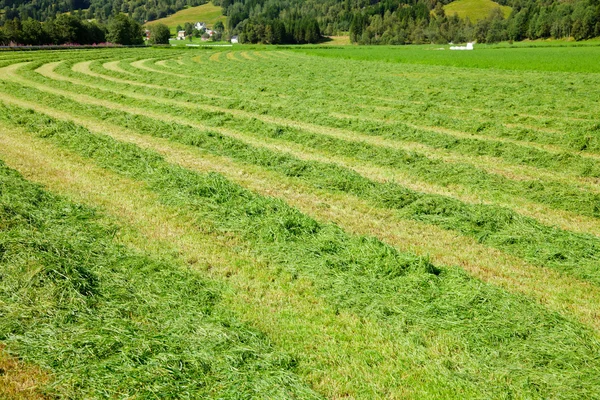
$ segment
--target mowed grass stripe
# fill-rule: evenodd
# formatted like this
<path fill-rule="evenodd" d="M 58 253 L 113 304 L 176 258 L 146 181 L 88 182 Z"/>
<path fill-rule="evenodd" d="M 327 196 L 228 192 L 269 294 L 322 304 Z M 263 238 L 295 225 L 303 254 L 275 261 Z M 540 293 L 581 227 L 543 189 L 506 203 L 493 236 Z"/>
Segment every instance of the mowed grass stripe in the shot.
<path fill-rule="evenodd" d="M 411 123 L 384 123 L 378 122 L 372 118 L 342 118 L 334 125 L 341 129 L 322 128 L 321 131 L 338 132 L 348 138 L 359 134 L 366 141 L 369 137 L 382 138 L 387 141 L 425 144 L 434 149 L 441 149 L 463 155 L 465 162 L 481 165 L 483 160 L 474 158 L 473 154 L 503 158 L 507 164 L 526 165 L 547 170 L 571 177 L 581 178 L 584 183 L 597 183 L 600 172 L 600 164 L 598 157 L 569 153 L 561 149 L 550 148 L 528 145 L 506 139 L 492 139 L 485 137 L 474 137 L 474 135 L 436 127 L 416 125 Z M 310 120 L 322 125 L 331 124 L 331 113 L 319 116 L 311 115 Z M 280 106 L 274 108 L 270 105 L 265 105 L 263 101 L 257 101 L 253 99 L 251 104 L 262 104 L 255 111 L 260 114 L 261 109 L 277 110 Z M 193 96 L 187 100 L 192 102 L 197 94 L 189 92 L 189 88 L 181 90 Z M 310 101 L 305 101 L 309 106 L 301 105 L 303 109 L 310 109 Z M 298 105 L 291 105 L 286 109 L 295 109 Z M 353 129 L 353 132 L 343 132 L 342 129 Z M 220 96 L 222 100 L 228 96 Z M 247 92 L 236 90 L 237 93 Z M 221 90 L 224 85 L 218 85 Z M 245 108 L 249 107 L 244 103 Z"/>
<path fill-rule="evenodd" d="M 124 124 L 149 135 L 166 135 L 173 131 L 172 137 L 189 144 L 206 148 L 218 154 L 227 154 L 232 157 L 280 171 L 288 175 L 297 177 L 311 184 L 356 195 L 378 206 L 401 210 L 400 215 L 408 218 L 426 221 L 476 238 L 483 243 L 523 257 L 536 264 L 555 268 L 581 278 L 596 281 L 598 254 L 594 249 L 598 240 L 591 237 L 573 234 L 542 226 L 529 219 L 524 219 L 507 210 L 484 206 L 458 203 L 446 198 L 419 194 L 393 185 L 377 184 L 354 173 L 329 164 L 309 163 L 283 155 L 270 153 L 264 149 L 255 149 L 243 144 L 209 132 L 197 131 L 185 125 L 178 128 L 172 122 L 157 128 L 157 121 L 137 116 L 133 122 L 128 115 Z M 105 110 L 92 113 L 108 118 Z M 116 121 L 122 121 L 123 117 L 115 113 Z M 78 104 L 74 103 L 69 107 L 77 110 Z M 83 107 L 81 113 L 90 112 Z"/>
<path fill-rule="evenodd" d="M 375 135 L 362 134 L 352 135 L 332 129 L 327 129 L 320 132 L 332 136 L 348 140 L 363 141 L 372 144 L 408 151 L 416 151 L 430 158 L 440 158 L 445 161 L 475 165 L 488 172 L 503 175 L 511 179 L 523 180 L 528 179 L 543 179 L 547 181 L 555 181 L 565 184 L 571 185 L 574 179 L 579 182 L 582 190 L 598 192 L 600 190 L 597 186 L 598 179 L 574 177 L 563 168 L 558 172 L 554 170 L 551 172 L 509 163 L 500 158 L 485 156 L 485 152 L 480 151 L 480 146 L 476 143 L 466 146 L 457 154 L 448 149 L 448 143 L 456 143 L 456 139 L 448 140 L 438 145 L 430 146 L 421 144 L 429 142 L 421 136 L 416 136 L 407 142 L 397 140 L 398 136 L 396 132 L 391 138 L 379 134 Z M 164 86 L 143 83 L 116 78 L 90 70 L 91 60 L 73 64 L 73 71 L 115 82 L 157 89 L 182 93 L 182 89 L 170 89 Z M 188 91 L 183 92 L 193 96 L 201 96 L 210 99 L 218 98 L 231 100 L 232 97 L 213 95 L 208 94 Z M 544 159 L 566 159 L 563 155 L 543 152 Z M 58 64 L 49 63 L 43 66 L 44 70 L 53 70 Z M 493 154 L 498 154 L 498 146 L 494 145 L 495 150 Z M 522 156 L 530 159 L 531 155 L 527 153 Z M 511 151 L 503 150 L 504 153 L 515 154 Z M 473 156 L 471 150 L 475 150 L 477 156 Z M 438 129 L 434 129 L 434 138 L 437 134 Z M 559 166 L 564 167 L 564 163 L 560 162 Z M 593 160 L 586 160 L 593 164 Z"/>
<path fill-rule="evenodd" d="M 180 208 L 157 203 L 154 195 L 135 182 L 130 182 L 109 172 L 84 163 L 73 155 L 39 140 L 25 138 L 22 132 L 11 137 L 5 134 L 0 139 L 6 146 L 0 147 L 0 154 L 30 178 L 50 187 L 54 190 L 95 206 L 102 206 L 120 222 L 126 221 L 142 234 L 138 234 L 125 226 L 120 227 L 127 233 L 120 240 L 162 257 L 176 254 L 193 267 L 232 286 L 232 290 L 225 292 L 231 307 L 244 319 L 263 328 L 278 345 L 298 354 L 296 360 L 298 370 L 303 372 L 311 383 L 332 398 L 358 394 L 375 398 L 382 397 L 388 392 L 410 398 L 425 391 L 408 383 L 402 384 L 395 376 L 402 376 L 405 381 L 418 381 L 423 372 L 416 368 L 403 374 L 406 345 L 396 337 L 394 332 L 342 311 L 332 309 L 320 299 L 310 282 L 286 271 L 266 260 L 261 260 L 243 250 L 238 240 L 231 236 L 194 222 L 195 217 L 184 212 Z M 385 363 L 372 364 L 373 355 L 385 356 Z M 370 357 L 361 357 L 366 352 L 371 352 Z M 387 381 L 391 386 L 381 391 Z M 450 394 L 441 388 L 435 391 Z"/>
<path fill-rule="evenodd" d="M 338 87 L 335 92 L 331 93 L 330 97 L 335 99 L 346 96 L 344 100 L 346 102 L 350 101 L 351 102 L 356 101 L 356 99 L 365 99 L 370 102 L 383 101 L 388 104 L 400 101 L 393 98 L 371 98 L 365 97 L 364 93 L 355 93 L 353 92 L 348 95 L 346 90 L 341 91 Z M 476 115 L 469 115 L 468 120 L 463 118 L 461 121 L 471 123 L 467 121 L 480 121 L 476 124 L 481 126 L 481 122 L 490 122 L 484 120 L 478 119 Z M 531 127 L 531 129 L 539 129 L 543 132 L 553 132 L 562 137 L 563 135 L 564 129 L 556 131 L 550 131 L 546 128 L 542 127 Z M 277 81 L 276 79 L 264 82 L 269 88 L 277 90 L 277 86 L 274 86 L 273 81 Z M 319 85 L 323 84 L 318 92 L 321 93 L 330 86 L 324 82 L 318 82 Z M 439 102 L 426 102 L 427 107 L 437 107 Z M 453 115 L 451 118 L 461 120 L 460 115 L 466 114 L 463 112 L 457 116 Z M 470 134 L 476 134 L 480 127 L 476 126 L 478 130 L 470 129 Z M 414 101 L 415 104 L 423 105 L 425 103 L 421 101 Z M 403 108 L 403 119 L 406 119 L 406 109 Z M 424 116 L 420 114 L 416 117 L 421 120 Z M 513 119 L 514 115 L 508 115 L 506 117 Z M 406 100 L 401 100 L 402 104 L 406 105 Z M 189 75 L 189 78 L 193 78 L 198 77 L 193 75 Z M 310 102 L 306 98 L 304 102 L 310 104 Z M 239 74 L 236 74 L 233 78 L 238 78 Z M 403 98 L 402 94 L 396 93 L 397 97 L 399 95 Z M 323 106 L 325 106 L 329 103 L 324 103 Z M 512 126 L 519 125 L 513 123 Z M 277 73 L 278 71 L 274 70 L 273 72 Z M 470 75 L 473 72 L 468 71 Z M 481 109 L 487 114 L 488 112 Z M 492 110 L 492 112 L 496 112 L 496 110 Z M 522 135 L 521 131 L 518 135 Z M 469 107 L 470 111 L 473 108 Z M 485 128 L 488 130 L 489 126 Z M 464 96 L 467 98 L 470 96 Z M 463 111 L 465 108 L 463 105 Z M 552 143 L 554 140 L 548 143 Z"/>
<path fill-rule="evenodd" d="M 540 201 L 551 206 L 574 211 L 582 215 L 594 216 L 600 212 L 596 203 L 600 203 L 600 196 L 592 193 L 581 193 L 580 189 L 567 187 L 561 183 L 515 182 L 492 175 L 486 176 L 484 172 L 476 168 L 470 171 L 465 171 L 466 166 L 449 165 L 446 176 L 442 177 L 438 171 L 441 164 L 418 155 L 406 154 L 401 153 L 392 158 L 398 160 L 391 166 L 417 168 L 419 172 L 415 175 L 422 179 L 424 174 L 429 174 L 429 179 L 440 180 L 443 185 L 454 183 L 458 179 L 461 184 L 476 186 L 480 189 L 487 186 L 492 195 L 505 197 L 505 201 L 510 200 L 515 193 L 524 194 L 531 200 Z M 374 157 L 372 152 L 377 150 L 363 143 L 352 144 L 335 142 L 331 140 L 321 140 L 318 144 L 330 151 L 345 154 L 357 154 L 371 162 L 378 161 L 387 167 L 390 163 L 390 152 Z M 301 136 L 309 135 L 308 142 L 313 145 L 320 139 L 318 134 L 305 134 L 278 129 L 270 136 L 277 136 L 280 140 L 285 132 L 297 142 L 303 143 L 308 141 Z M 103 90 L 100 86 L 73 79 L 61 78 L 46 69 L 37 69 L 46 76 L 69 80 L 72 83 L 77 83 Z M 253 115 L 245 112 L 233 111 L 211 106 L 202 106 L 201 108 L 250 117 Z M 165 102 L 180 105 L 188 108 L 197 106 L 182 102 L 166 99 Z M 125 92 L 119 92 L 123 95 L 140 99 L 150 100 L 150 98 Z M 405 157 L 419 159 L 427 164 L 422 166 L 404 158 Z M 276 119 L 259 116 L 257 117 L 272 123 L 283 122 Z M 434 167 L 428 164 L 432 162 L 437 165 Z M 320 128 L 320 134 L 327 132 Z M 481 184 L 475 181 L 483 179 Z M 302 129 L 308 128 L 303 124 Z M 286 123 L 290 121 L 282 121 Z"/>
<path fill-rule="evenodd" d="M 508 387 L 530 394 L 530 387 L 523 382 L 533 379 L 553 392 L 561 388 L 570 391 L 576 375 L 579 393 L 596 389 L 595 350 L 591 349 L 597 341 L 593 335 L 577 338 L 581 328 L 522 299 L 476 281 L 454 268 L 438 270 L 423 260 L 402 254 L 372 239 L 350 237 L 331 225 L 321 225 L 275 200 L 259 197 L 241 189 L 214 175 L 198 175 L 167 164 L 154 154 L 95 135 L 72 125 L 50 121 L 42 117 L 42 123 L 49 125 L 39 136 L 91 158 L 96 163 L 121 174 L 144 180 L 165 202 L 200 213 L 205 221 L 215 214 L 219 229 L 232 230 L 275 263 L 301 276 L 311 276 L 320 294 L 334 309 L 351 311 L 367 320 L 375 320 L 393 330 L 400 339 L 408 318 L 428 319 L 419 323 L 438 342 L 426 356 L 431 357 L 440 352 L 460 358 L 461 373 L 445 371 L 432 377 L 431 371 L 419 377 L 433 383 L 433 388 L 425 383 L 420 389 L 435 395 L 454 392 L 458 378 L 461 393 L 483 390 L 489 393 L 504 393 Z M 507 365 L 519 365 L 518 369 L 509 368 L 511 382 L 490 386 L 488 379 L 499 376 L 499 368 L 507 372 Z M 548 352 L 564 352 L 570 362 L 557 364 L 542 362 Z M 477 370 L 476 375 L 486 375 L 486 380 L 476 380 L 475 384 L 459 378 Z M 34 123 L 36 114 L 25 114 L 27 129 L 39 132 Z M 515 335 L 514 327 L 520 332 L 533 322 L 536 329 Z M 483 302 L 477 300 L 481 290 L 490 290 Z M 455 348 L 461 342 L 473 340 L 472 345 Z M 201 189 L 202 182 L 211 182 L 208 191 Z M 492 345 L 490 350 L 477 351 L 469 350 Z M 422 295 L 427 296 L 428 301 L 413 301 Z M 562 374 L 548 374 L 554 368 L 558 368 Z M 572 367 L 579 364 L 585 361 L 586 368 Z M 325 240 L 326 248 L 319 247 L 320 240 Z M 445 287 L 431 288 L 434 282 Z M 528 372 L 522 377 L 524 362 Z M 314 265 L 315 250 L 320 248 Z M 410 361 L 419 353 L 410 353 Z M 188 193 L 186 186 L 195 188 Z M 518 361 L 508 362 L 504 357 Z M 540 362 L 545 366 L 538 370 Z M 450 342 L 454 350 L 447 347 Z"/>
<path fill-rule="evenodd" d="M 336 156 L 357 157 L 362 161 L 385 167 L 401 168 L 413 176 L 429 183 L 440 184 L 444 186 L 460 184 L 467 188 L 477 188 L 479 192 L 488 191 L 491 197 L 485 197 L 486 201 L 506 204 L 518 196 L 537 202 L 585 216 L 595 217 L 600 214 L 600 196 L 596 193 L 582 192 L 581 188 L 570 187 L 562 183 L 531 181 L 514 181 L 501 176 L 489 174 L 472 166 L 456 164 L 446 164 L 441 160 L 433 160 L 418 154 L 407 153 L 394 149 L 381 148 L 362 142 L 350 143 L 343 139 L 321 137 L 328 131 L 321 129 L 315 134 L 279 126 L 274 131 L 266 127 L 262 129 L 254 122 L 247 131 L 253 133 L 258 131 L 278 140 L 288 140 L 329 152 Z M 227 113 L 248 118 L 253 115 L 240 111 L 233 111 L 212 106 L 201 106 L 165 99 L 164 102 L 191 108 L 195 107 L 207 110 Z M 66 80 L 73 83 L 104 90 L 101 86 L 83 82 L 77 79 L 61 78 L 47 69 L 37 69 L 46 76 Z M 121 90 L 120 94 L 134 98 L 151 100 L 145 95 L 135 95 Z M 283 123 L 280 120 L 262 116 L 253 116 L 269 123 Z M 308 126 L 302 125 L 302 129 L 306 130 Z M 235 124 L 239 129 L 239 121 Z"/>
<path fill-rule="evenodd" d="M 199 146 L 211 146 L 213 151 L 225 152 L 231 156 L 260 165 L 281 170 L 286 174 L 299 177 L 320 187 L 326 187 L 360 196 L 377 205 L 394 209 L 400 209 L 405 217 L 434 223 L 448 229 L 452 229 L 476 238 L 481 242 L 521 256 L 538 265 L 551 266 L 584 279 L 596 280 L 598 258 L 595 249 L 597 239 L 548 228 L 503 209 L 478 205 L 470 205 L 434 196 L 421 195 L 390 184 L 378 184 L 352 172 L 327 164 L 317 168 L 309 163 L 305 166 L 300 160 L 293 160 L 288 156 L 270 153 L 264 149 L 256 151 L 244 144 L 236 144 L 235 140 L 223 143 L 220 135 L 208 134 L 209 143 L 204 139 L 200 142 L 193 136 L 198 133 L 206 138 L 205 132 L 199 131 L 195 133 L 184 125 L 177 129 L 173 123 L 176 119 L 169 118 L 170 123 L 157 128 L 153 113 L 149 114 L 142 110 L 133 110 L 120 106 L 119 110 L 123 110 L 149 116 L 150 120 L 138 117 L 134 123 L 127 117 L 126 126 L 134 125 L 136 130 L 144 127 L 146 134 L 156 135 L 158 131 L 162 136 L 175 129 L 174 134 L 177 138 L 183 130 L 187 142 Z M 336 178 L 324 178 L 318 170 L 333 170 L 328 174 Z M 110 103 L 97 100 L 95 104 L 111 107 Z M 72 103 L 71 108 L 78 109 L 77 103 Z M 523 229 L 527 230 L 527 236 L 523 237 Z M 98 111 L 99 116 L 107 111 Z M 82 113 L 91 112 L 83 108 Z M 427 206 L 423 209 L 423 200 Z M 286 164 L 282 160 L 290 160 Z"/>
<path fill-rule="evenodd" d="M 75 122 L 95 133 L 106 134 L 118 140 L 135 144 L 143 148 L 157 151 L 170 162 L 201 172 L 217 171 L 233 181 L 260 194 L 284 199 L 289 204 L 316 218 L 322 222 L 333 221 L 348 231 L 363 235 L 372 235 L 402 251 L 408 251 L 431 257 L 434 263 L 442 265 L 459 265 L 478 278 L 501 286 L 507 290 L 528 295 L 552 310 L 572 316 L 600 332 L 600 291 L 592 286 L 558 274 L 552 271 L 527 264 L 517 258 L 506 255 L 485 247 L 472 240 L 455 235 L 431 225 L 399 219 L 397 215 L 385 209 L 375 208 L 367 202 L 347 195 L 336 195 L 301 184 L 284 174 L 268 172 L 263 169 L 233 162 L 229 158 L 211 156 L 204 151 L 175 143 L 171 140 L 140 135 L 128 129 L 92 119 L 84 119 L 79 115 L 73 115 L 6 97 L 4 101 L 10 100 L 11 104 L 29 107 L 58 119 Z"/>
<path fill-rule="evenodd" d="M 56 377 L 43 388 L 50 397 L 78 398 L 167 396 L 177 393 L 188 397 L 255 396 L 266 398 L 304 397 L 320 398 L 293 373 L 295 361 L 289 354 L 274 350 L 263 334 L 240 323 L 220 303 L 222 287 L 189 271 L 184 264 L 153 260 L 113 243 L 114 226 L 101 224 L 92 210 L 51 195 L 28 183 L 0 163 L 0 180 L 2 208 L 0 220 L 5 227 L 1 236 L 3 277 L 0 287 L 2 320 L 0 326 L 2 341 L 11 350 L 29 362 L 42 365 Z M 18 151 L 27 153 L 29 149 L 16 145 L 13 139 L 24 132 L 11 133 L 2 128 L 0 139 L 8 153 Z M 20 164 L 38 153 L 34 152 L 16 161 Z"/>

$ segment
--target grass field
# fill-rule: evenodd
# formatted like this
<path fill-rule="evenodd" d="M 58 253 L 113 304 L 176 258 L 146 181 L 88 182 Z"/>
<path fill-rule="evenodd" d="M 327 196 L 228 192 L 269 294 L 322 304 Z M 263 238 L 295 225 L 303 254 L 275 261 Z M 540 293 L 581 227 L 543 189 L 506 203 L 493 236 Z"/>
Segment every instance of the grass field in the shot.
<path fill-rule="evenodd" d="M 56 52 L 0 53 L 0 369 L 0 395 L 9 398 L 429 398 L 596 398 L 600 392 L 600 143 L 599 47 L 484 47 L 472 52 L 429 51 L 429 47 L 391 48 L 254 47 L 241 45 L 233 48 L 113 49 Z"/>
<path fill-rule="evenodd" d="M 165 18 L 163 18 L 153 21 L 147 23 L 146 26 L 150 26 L 154 24 L 161 23 L 168 26 L 172 34 L 176 34 L 177 26 L 181 24 L 182 28 L 187 21 L 193 24 L 197 22 L 205 22 L 208 27 L 212 27 L 216 22 L 221 21 L 224 23 L 226 18 L 222 13 L 222 8 L 219 6 L 215 6 L 210 2 L 200 6 L 191 7 L 181 10 Z"/>
<path fill-rule="evenodd" d="M 508 6 L 503 6 L 491 0 L 457 0 L 443 6 L 445 13 L 449 16 L 456 14 L 461 18 L 468 18 L 473 22 L 483 19 L 489 16 L 491 11 L 496 8 L 500 8 L 502 11 L 505 18 L 507 18 L 510 14 L 512 9 Z"/>

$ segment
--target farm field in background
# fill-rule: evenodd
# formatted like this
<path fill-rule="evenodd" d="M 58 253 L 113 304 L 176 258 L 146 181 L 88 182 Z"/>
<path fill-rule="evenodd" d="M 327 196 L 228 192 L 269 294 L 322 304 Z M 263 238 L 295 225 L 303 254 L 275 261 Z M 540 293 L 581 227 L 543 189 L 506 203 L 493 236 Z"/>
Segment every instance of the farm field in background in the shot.
<path fill-rule="evenodd" d="M 193 24 L 197 22 L 205 22 L 208 27 L 212 27 L 216 22 L 220 21 L 225 22 L 226 17 L 222 15 L 222 7 L 213 5 L 212 2 L 201 5 L 202 6 L 191 7 L 181 10 L 167 17 L 146 23 L 146 26 L 150 26 L 154 24 L 161 23 L 169 27 L 172 34 L 176 34 L 178 25 L 184 26 L 187 21 Z"/>
<path fill-rule="evenodd" d="M 18 387 L 34 398 L 165 397 L 204 398 L 565 398 L 595 398 L 600 392 L 600 158 L 600 48 L 592 44 L 583 47 L 537 48 L 482 47 L 472 52 L 433 51 L 434 46 L 337 48 L 236 46 L 232 48 L 114 49 L 50 52 L 0 52 L 0 367 L 9 366 L 10 374 L 0 375 L 0 396 L 19 398 Z"/>
<path fill-rule="evenodd" d="M 456 14 L 461 18 L 468 18 L 473 22 L 475 22 L 488 17 L 493 9 L 500 8 L 505 18 L 506 18 L 510 15 L 512 8 L 508 6 L 503 6 L 491 0 L 456 0 L 443 6 L 446 15 L 451 16 Z"/>

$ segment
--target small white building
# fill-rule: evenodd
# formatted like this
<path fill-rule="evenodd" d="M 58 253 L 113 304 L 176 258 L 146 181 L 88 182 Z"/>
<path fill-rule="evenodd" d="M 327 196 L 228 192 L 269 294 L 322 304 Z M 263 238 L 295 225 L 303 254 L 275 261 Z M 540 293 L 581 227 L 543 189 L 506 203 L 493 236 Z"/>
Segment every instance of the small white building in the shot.
<path fill-rule="evenodd" d="M 470 42 L 469 44 L 468 42 L 466 46 L 452 46 L 451 45 L 450 50 L 473 50 L 474 48 L 474 43 Z"/>
<path fill-rule="evenodd" d="M 194 26 L 195 29 L 201 31 L 206 29 L 206 24 L 203 22 L 196 22 Z"/>
<path fill-rule="evenodd" d="M 230 41 L 231 41 L 232 44 L 237 43 L 235 44 L 239 43 L 238 36 L 232 36 Z"/>
<path fill-rule="evenodd" d="M 185 40 L 186 36 L 186 32 L 183 30 L 179 31 L 178 30 L 177 39 L 178 40 Z"/>

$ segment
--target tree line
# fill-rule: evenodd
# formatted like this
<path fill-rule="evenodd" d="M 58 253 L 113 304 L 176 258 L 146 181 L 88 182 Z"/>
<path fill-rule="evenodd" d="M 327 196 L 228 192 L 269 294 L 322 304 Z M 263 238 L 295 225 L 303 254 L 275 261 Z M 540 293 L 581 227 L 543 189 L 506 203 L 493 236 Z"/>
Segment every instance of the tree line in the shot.
<path fill-rule="evenodd" d="M 214 4 L 222 6 L 223 15 L 227 16 L 224 36 L 239 36 L 239 41 L 249 43 L 288 44 L 317 43 L 325 36 L 349 33 L 352 41 L 361 44 L 383 44 L 438 43 L 476 41 L 480 43 L 490 43 L 507 40 L 518 41 L 526 39 L 557 38 L 571 37 L 581 40 L 600 36 L 600 0 L 497 0 L 501 4 L 512 7 L 512 12 L 506 18 L 499 9 L 494 9 L 487 18 L 475 22 L 445 13 L 443 6 L 451 0 L 213 0 Z M 185 6 L 203 4 L 206 0 L 0 0 L 0 43 L 55 44 L 71 43 L 86 44 L 107 42 L 127 44 L 140 43 L 142 34 L 138 35 L 139 23 L 165 16 Z M 110 32 L 122 31 L 136 30 L 135 34 L 124 35 Z"/>
<path fill-rule="evenodd" d="M 387 44 L 438 43 L 475 41 L 487 43 L 509 40 L 518 41 L 526 39 L 557 38 L 571 37 L 581 40 L 600 36 L 600 0 L 577 0 L 566 2 L 559 0 L 498 0 L 500 4 L 512 7 L 512 12 L 506 18 L 499 8 L 492 10 L 488 17 L 476 22 L 445 14 L 443 6 L 452 0 L 249 0 L 213 0 L 223 8 L 223 14 L 227 16 L 227 28 L 231 35 L 239 34 L 242 41 L 254 43 L 314 43 L 321 40 L 321 35 L 337 35 L 349 33 L 353 42 L 363 44 Z"/>
<path fill-rule="evenodd" d="M 6 22 L 16 19 L 23 21 L 30 19 L 41 21 L 45 21 L 57 18 L 60 14 L 71 13 L 77 11 L 81 11 L 82 18 L 89 20 L 94 20 L 101 24 L 105 24 L 113 17 L 119 14 L 124 14 L 140 23 L 151 21 L 168 16 L 188 6 L 196 6 L 204 4 L 208 0 L 34 0 L 0 0 L 0 26 Z"/>
<path fill-rule="evenodd" d="M 17 18 L 7 21 L 0 29 L 0 44 L 5 45 L 56 45 L 73 44 L 86 45 L 99 44 L 107 42 L 114 44 L 127 45 L 140 45 L 144 44 L 143 34 L 144 30 L 138 22 L 127 16 L 122 14 L 113 17 L 105 24 L 83 19 L 78 14 L 61 14 L 54 18 L 42 22 L 29 18 L 23 21 Z"/>
<path fill-rule="evenodd" d="M 494 43 L 507 40 L 514 41 L 572 37 L 576 40 L 583 40 L 600 36 L 600 2 L 586 0 L 572 3 L 559 2 L 543 6 L 533 3 L 522 2 L 514 3 L 512 11 L 506 19 L 500 8 L 493 9 L 488 17 L 474 23 L 468 19 L 461 19 L 455 15 L 449 16 L 445 13 L 442 4 L 438 2 L 432 10 L 427 9 L 427 4 L 420 2 L 414 5 L 404 5 L 395 9 L 355 12 L 350 28 L 351 41 L 362 44 L 440 43 L 475 41 L 479 43 Z"/>

